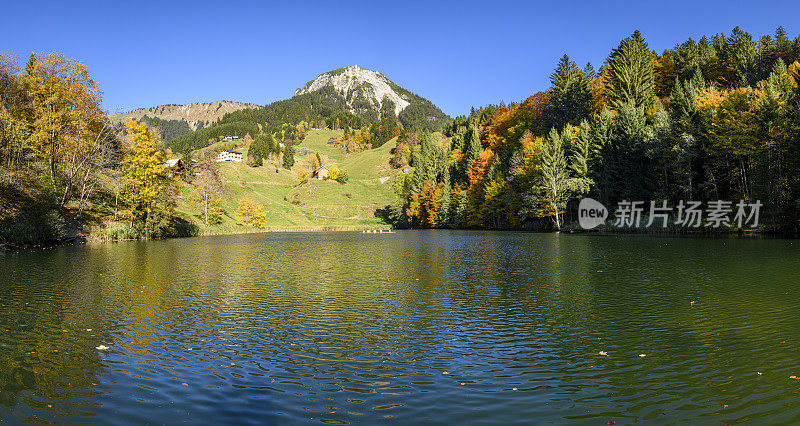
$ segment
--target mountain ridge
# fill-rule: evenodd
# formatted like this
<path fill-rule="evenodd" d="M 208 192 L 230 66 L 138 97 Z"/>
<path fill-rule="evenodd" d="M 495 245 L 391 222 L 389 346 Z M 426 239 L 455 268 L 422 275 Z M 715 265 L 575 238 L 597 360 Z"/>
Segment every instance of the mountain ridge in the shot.
<path fill-rule="evenodd" d="M 196 102 L 183 105 L 177 104 L 168 104 L 144 108 L 140 108 L 130 111 L 118 113 L 110 115 L 112 123 L 117 123 L 126 121 L 131 118 L 138 121 L 143 119 L 144 116 L 166 120 L 185 121 L 193 132 L 199 128 L 207 127 L 222 118 L 225 114 L 248 108 L 254 108 L 259 106 L 254 104 L 232 101 L 222 100 L 213 102 Z"/>

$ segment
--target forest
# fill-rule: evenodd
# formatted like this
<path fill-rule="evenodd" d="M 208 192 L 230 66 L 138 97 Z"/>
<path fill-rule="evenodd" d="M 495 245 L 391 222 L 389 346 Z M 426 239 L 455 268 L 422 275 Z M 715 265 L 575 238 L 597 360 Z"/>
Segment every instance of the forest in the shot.
<path fill-rule="evenodd" d="M 761 231 L 797 233 L 800 209 L 800 37 L 791 39 L 782 28 L 758 39 L 736 27 L 729 33 L 687 40 L 659 54 L 650 49 L 643 35 L 637 31 L 621 41 L 597 70 L 590 64 L 581 67 L 564 54 L 550 76 L 551 88 L 512 105 L 483 107 L 456 119 L 443 129 L 444 140 L 428 134 L 398 138 L 392 163 L 399 167 L 408 164 L 414 169 L 396 182 L 397 202 L 377 212 L 397 226 L 514 229 L 558 229 L 575 219 L 576 202 L 583 197 L 593 197 L 613 210 L 622 200 L 666 200 L 671 207 L 683 200 L 759 200 L 763 205 Z"/>
<path fill-rule="evenodd" d="M 117 227 L 107 230 L 118 238 L 154 238 L 192 234 L 192 229 L 173 214 L 179 182 L 164 172 L 165 153 L 158 134 L 151 132 L 146 122 L 129 121 L 120 134 L 101 107 L 102 91 L 83 63 L 59 53 L 33 53 L 23 67 L 13 55 L 0 53 L 0 244 L 28 245 L 64 241 L 65 236 L 74 241 L 81 236 L 84 224 L 102 225 L 110 221 Z"/>
<path fill-rule="evenodd" d="M 760 231 L 797 234 L 800 221 L 800 37 L 790 37 L 782 28 L 758 38 L 737 27 L 729 33 L 686 40 L 657 54 L 638 31 L 620 41 L 597 70 L 592 64 L 580 66 L 566 54 L 554 66 L 548 89 L 515 103 L 473 108 L 468 115 L 450 119 L 422 97 L 395 117 L 393 105 L 386 103 L 380 111 L 350 103 L 329 87 L 257 108 L 232 112 L 213 125 L 189 133 L 183 124 L 148 118 L 115 129 L 102 107 L 102 91 L 83 63 L 59 53 L 33 53 L 25 63 L 13 55 L 0 53 L 0 242 L 28 244 L 62 240 L 88 223 L 102 226 L 115 238 L 149 238 L 192 234 L 194 230 L 174 214 L 175 198 L 186 184 L 202 201 L 205 224 L 213 222 L 214 202 L 221 194 L 214 166 L 192 155 L 230 135 L 238 135 L 249 145 L 249 166 L 280 158 L 285 169 L 294 167 L 294 149 L 312 129 L 342 129 L 341 135 L 328 141 L 346 154 L 393 144 L 389 164 L 398 170 L 392 183 L 396 198 L 374 213 L 396 227 L 560 230 L 574 228 L 578 200 L 593 197 L 613 211 L 623 200 L 666 201 L 671 207 L 687 199 L 706 203 L 721 200 L 762 203 Z M 180 180 L 163 171 L 169 151 L 190 167 L 199 159 L 197 179 Z"/>

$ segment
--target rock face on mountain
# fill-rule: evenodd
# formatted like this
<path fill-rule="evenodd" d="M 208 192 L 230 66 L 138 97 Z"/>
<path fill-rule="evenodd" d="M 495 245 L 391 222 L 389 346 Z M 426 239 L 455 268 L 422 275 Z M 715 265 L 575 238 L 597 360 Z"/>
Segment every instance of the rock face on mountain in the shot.
<path fill-rule="evenodd" d="M 193 131 L 203 127 L 208 127 L 228 113 L 247 108 L 254 108 L 256 105 L 244 103 L 227 101 L 219 101 L 210 103 L 193 103 L 186 105 L 165 105 L 148 108 L 137 109 L 129 112 L 120 113 L 111 115 L 112 123 L 116 123 L 126 121 L 131 118 L 137 120 L 141 120 L 145 115 L 154 118 L 158 118 L 162 120 L 169 120 L 186 121 L 191 130 Z"/>
<path fill-rule="evenodd" d="M 397 116 L 416 100 L 417 96 L 396 85 L 381 73 L 356 66 L 350 66 L 321 74 L 315 79 L 309 82 L 302 88 L 296 90 L 294 95 L 297 96 L 310 93 L 329 86 L 346 99 L 349 106 L 355 110 L 363 107 L 365 103 L 377 111 L 381 110 L 387 100 L 391 101 L 395 115 Z"/>

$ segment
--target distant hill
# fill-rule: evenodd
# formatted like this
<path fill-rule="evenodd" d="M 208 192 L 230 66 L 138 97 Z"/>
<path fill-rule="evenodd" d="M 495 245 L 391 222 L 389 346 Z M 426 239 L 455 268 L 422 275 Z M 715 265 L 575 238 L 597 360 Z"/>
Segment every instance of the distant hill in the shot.
<path fill-rule="evenodd" d="M 109 116 L 114 124 L 126 121 L 131 118 L 137 120 L 142 120 L 146 116 L 165 121 L 170 121 L 185 122 L 190 130 L 194 131 L 204 127 L 207 127 L 222 118 L 225 114 L 247 108 L 254 108 L 258 106 L 246 103 L 226 101 L 219 101 L 210 103 L 191 103 L 187 105 L 177 105 L 173 104 L 133 110 L 133 111 L 114 114 Z"/>

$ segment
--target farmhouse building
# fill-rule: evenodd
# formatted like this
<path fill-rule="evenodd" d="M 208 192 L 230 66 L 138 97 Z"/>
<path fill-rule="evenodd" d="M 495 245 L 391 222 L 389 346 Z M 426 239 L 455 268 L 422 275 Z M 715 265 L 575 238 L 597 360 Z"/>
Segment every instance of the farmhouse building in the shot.
<path fill-rule="evenodd" d="M 165 173 L 168 177 L 172 177 L 178 175 L 182 175 L 185 169 L 183 163 L 181 159 L 172 159 L 168 160 L 164 163 Z"/>
<path fill-rule="evenodd" d="M 219 162 L 231 162 L 229 161 L 238 162 L 242 162 L 242 153 L 237 151 L 227 150 L 223 150 L 219 152 L 216 161 Z"/>
<path fill-rule="evenodd" d="M 312 176 L 313 178 L 321 180 L 327 179 L 329 175 L 329 170 L 327 166 L 321 166 L 314 170 Z"/>

